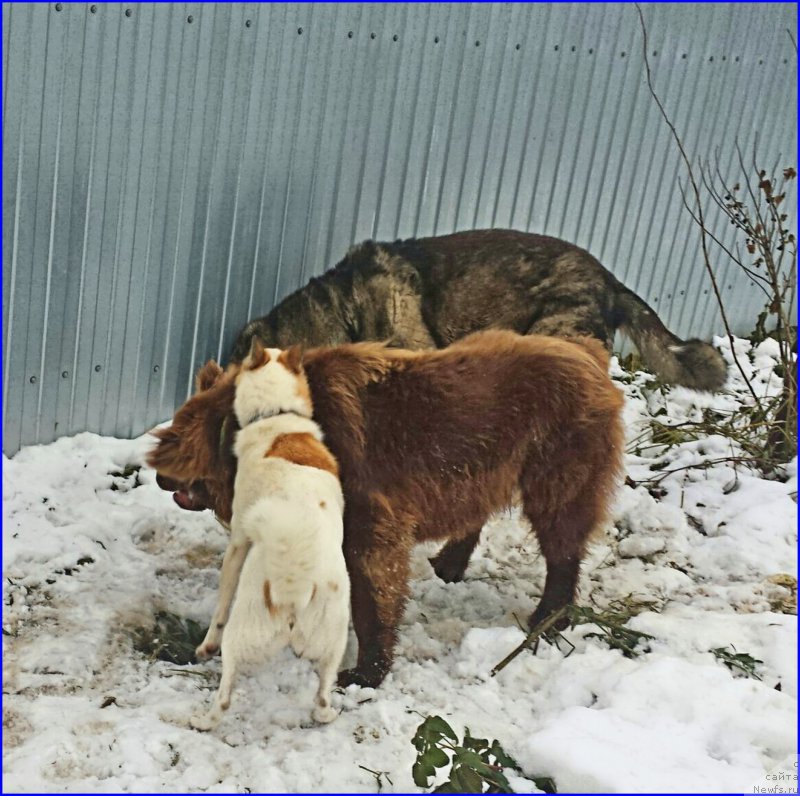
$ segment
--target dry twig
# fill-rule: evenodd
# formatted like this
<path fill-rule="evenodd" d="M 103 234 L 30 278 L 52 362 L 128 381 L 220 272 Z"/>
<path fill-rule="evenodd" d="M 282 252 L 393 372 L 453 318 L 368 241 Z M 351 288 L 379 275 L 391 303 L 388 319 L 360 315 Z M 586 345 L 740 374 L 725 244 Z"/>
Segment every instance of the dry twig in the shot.
<path fill-rule="evenodd" d="M 701 231 L 701 245 L 704 263 L 711 282 L 725 330 L 731 345 L 731 352 L 735 363 L 755 402 L 758 406 L 759 400 L 745 371 L 738 358 L 734 343 L 734 336 L 727 318 L 718 284 L 711 263 L 703 207 L 699 189 L 692 165 L 684 146 L 681 138 L 669 117 L 653 86 L 650 65 L 648 57 L 648 45 L 647 32 L 642 11 L 640 5 L 636 3 L 643 35 L 643 51 L 648 89 L 671 132 L 686 167 L 688 176 L 697 205 L 697 213 L 698 221 Z"/>

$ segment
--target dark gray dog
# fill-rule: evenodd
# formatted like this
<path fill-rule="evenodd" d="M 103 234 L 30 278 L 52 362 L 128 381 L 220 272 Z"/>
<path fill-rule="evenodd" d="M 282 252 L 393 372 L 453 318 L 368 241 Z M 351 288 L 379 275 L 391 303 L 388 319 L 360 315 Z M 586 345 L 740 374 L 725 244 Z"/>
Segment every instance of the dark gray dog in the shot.
<path fill-rule="evenodd" d="M 565 337 L 585 334 L 599 339 L 610 349 L 616 329 L 621 328 L 631 337 L 647 367 L 666 382 L 704 390 L 718 390 L 726 380 L 726 366 L 720 354 L 710 344 L 697 340 L 683 341 L 670 332 L 644 301 L 623 285 L 588 252 L 560 239 L 517 231 L 493 229 L 387 243 L 368 241 L 352 248 L 339 264 L 283 300 L 267 315 L 248 324 L 238 337 L 231 356 L 235 362 L 245 358 L 254 335 L 270 347 L 286 347 L 295 343 L 313 346 L 382 339 L 395 346 L 413 349 L 442 347 L 472 332 L 489 328 L 506 328 L 522 334 L 541 334 Z"/>

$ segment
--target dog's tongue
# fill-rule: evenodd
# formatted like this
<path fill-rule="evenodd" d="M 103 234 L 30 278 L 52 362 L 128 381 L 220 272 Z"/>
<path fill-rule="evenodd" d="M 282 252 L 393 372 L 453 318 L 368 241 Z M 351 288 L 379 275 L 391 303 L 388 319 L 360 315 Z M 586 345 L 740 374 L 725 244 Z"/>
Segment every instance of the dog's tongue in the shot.
<path fill-rule="evenodd" d="M 188 490 L 178 490 L 173 493 L 173 499 L 180 508 L 191 511 L 198 511 L 202 509 L 196 505 Z"/>

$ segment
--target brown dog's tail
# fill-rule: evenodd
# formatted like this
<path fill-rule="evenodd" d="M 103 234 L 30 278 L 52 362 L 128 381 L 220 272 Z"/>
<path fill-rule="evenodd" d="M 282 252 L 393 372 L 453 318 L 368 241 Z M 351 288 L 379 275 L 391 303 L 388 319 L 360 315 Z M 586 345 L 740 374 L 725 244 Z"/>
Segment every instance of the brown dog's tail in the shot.
<path fill-rule="evenodd" d="M 633 340 L 646 366 L 650 369 L 664 382 L 700 390 L 715 391 L 723 386 L 727 378 L 727 368 L 721 354 L 708 343 L 695 339 L 683 341 L 667 329 L 653 310 L 638 296 L 620 283 L 615 282 L 615 306 L 618 324 Z"/>
<path fill-rule="evenodd" d="M 603 343 L 595 337 L 583 336 L 566 337 L 565 339 L 579 346 L 587 352 L 606 374 L 609 366 L 610 356 L 609 351 Z"/>

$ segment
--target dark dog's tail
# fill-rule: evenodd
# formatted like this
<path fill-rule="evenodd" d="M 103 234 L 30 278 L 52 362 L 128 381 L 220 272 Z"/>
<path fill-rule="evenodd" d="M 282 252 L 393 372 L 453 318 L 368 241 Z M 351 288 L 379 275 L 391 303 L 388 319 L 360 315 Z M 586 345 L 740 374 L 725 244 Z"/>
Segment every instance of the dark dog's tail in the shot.
<path fill-rule="evenodd" d="M 695 389 L 713 391 L 721 388 L 727 379 L 727 368 L 721 354 L 708 343 L 695 339 L 683 341 L 668 330 L 655 313 L 645 302 L 618 281 L 615 286 L 615 308 L 619 325 L 633 340 L 646 366 L 654 372 L 662 381 Z"/>

